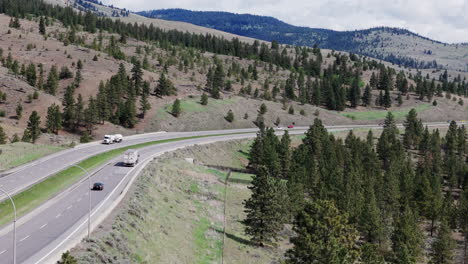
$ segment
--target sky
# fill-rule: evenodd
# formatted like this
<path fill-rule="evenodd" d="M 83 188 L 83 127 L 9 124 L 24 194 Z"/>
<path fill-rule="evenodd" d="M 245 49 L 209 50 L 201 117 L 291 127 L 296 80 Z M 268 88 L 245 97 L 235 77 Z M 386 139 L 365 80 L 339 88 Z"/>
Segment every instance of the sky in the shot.
<path fill-rule="evenodd" d="M 112 4 L 117 7 L 124 8 L 135 11 L 170 8 L 179 8 L 204 11 L 224 11 L 236 13 L 245 13 L 268 16 L 272 16 L 292 25 L 339 30 L 347 30 L 364 29 L 379 26 L 385 26 L 405 28 L 424 36 L 447 43 L 453 43 L 468 42 L 468 0 L 339 0 L 201 0 L 197 1 L 189 0 L 101 0 L 106 4 Z"/>

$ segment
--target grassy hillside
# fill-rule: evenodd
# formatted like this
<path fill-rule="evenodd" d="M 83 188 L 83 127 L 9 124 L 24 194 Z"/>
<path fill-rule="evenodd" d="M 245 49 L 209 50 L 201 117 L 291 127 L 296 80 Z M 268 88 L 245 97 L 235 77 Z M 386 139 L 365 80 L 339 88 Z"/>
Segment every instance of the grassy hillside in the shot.
<path fill-rule="evenodd" d="M 248 150 L 248 143 L 244 142 L 224 143 L 209 146 L 200 146 L 166 155 L 156 160 L 147 167 L 132 189 L 120 208 L 95 233 L 92 240 L 82 243 L 71 252 L 82 263 L 106 263 L 106 259 L 115 262 L 144 263 L 219 263 L 223 254 L 225 263 L 268 263 L 280 259 L 285 249 L 289 247 L 287 239 L 281 239 L 279 248 L 261 248 L 253 247 L 244 234 L 242 224 L 238 222 L 244 218 L 243 201 L 249 197 L 250 193 L 247 186 L 251 180 L 251 174 L 232 173 L 227 189 L 226 218 L 226 238 L 223 246 L 223 218 L 226 172 L 210 168 L 204 165 L 220 165 L 241 168 L 245 163 L 247 158 L 239 152 Z M 190 164 L 184 158 L 195 158 L 197 164 Z"/>

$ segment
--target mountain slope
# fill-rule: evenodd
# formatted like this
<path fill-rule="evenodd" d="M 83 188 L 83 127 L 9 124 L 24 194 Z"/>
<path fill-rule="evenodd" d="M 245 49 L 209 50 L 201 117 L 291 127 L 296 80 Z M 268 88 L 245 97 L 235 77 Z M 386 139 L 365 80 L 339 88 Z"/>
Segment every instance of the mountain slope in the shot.
<path fill-rule="evenodd" d="M 167 9 L 163 10 L 144 11 L 137 13 L 143 16 L 154 18 L 186 22 L 201 26 L 224 31 L 235 34 L 268 41 L 276 40 L 281 43 L 295 45 L 312 46 L 316 44 L 322 48 L 344 51 L 362 54 L 405 66 L 417 68 L 434 68 L 441 67 L 461 71 L 468 71 L 468 45 L 458 44 L 447 44 L 432 40 L 404 29 L 382 27 L 355 31 L 336 31 L 324 29 L 301 27 L 293 26 L 274 18 L 247 14 L 237 14 L 225 12 L 215 12 L 193 11 L 178 9 Z"/>

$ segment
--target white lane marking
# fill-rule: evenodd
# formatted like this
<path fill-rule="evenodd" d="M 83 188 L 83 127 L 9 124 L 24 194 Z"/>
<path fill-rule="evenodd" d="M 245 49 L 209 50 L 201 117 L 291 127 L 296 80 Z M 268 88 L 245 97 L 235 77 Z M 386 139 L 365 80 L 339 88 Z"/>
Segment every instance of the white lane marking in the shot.
<path fill-rule="evenodd" d="M 61 217 L 61 213 L 60 213 L 55 217 L 57 218 Z"/>
<path fill-rule="evenodd" d="M 72 208 L 72 205 L 71 205 L 67 207 L 66 210 L 68 210 Z"/>
<path fill-rule="evenodd" d="M 8 250 L 4 250 L 0 252 L 0 256 L 1 255 L 7 251 Z"/>
<path fill-rule="evenodd" d="M 49 224 L 47 224 L 47 223 L 43 225 L 38 229 L 42 229 Z"/>
<path fill-rule="evenodd" d="M 31 236 L 29 235 L 25 236 L 27 237 L 22 238 L 19 242 L 21 242 L 25 240 Z"/>

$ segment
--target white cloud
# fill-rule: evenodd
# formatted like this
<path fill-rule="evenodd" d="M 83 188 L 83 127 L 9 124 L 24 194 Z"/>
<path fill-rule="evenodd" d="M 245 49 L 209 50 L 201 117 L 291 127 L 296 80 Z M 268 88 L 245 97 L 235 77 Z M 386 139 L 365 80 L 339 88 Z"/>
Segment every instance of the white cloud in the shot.
<path fill-rule="evenodd" d="M 154 0 L 101 0 L 105 3 L 136 11 L 167 8 L 180 8 L 193 10 L 216 11 L 223 11 L 271 16 L 277 18 L 293 25 L 340 30 L 347 30 L 362 29 L 379 26 L 402 27 L 434 39 L 446 42 L 468 42 L 468 0 L 428 0 L 424 1 L 420 0 L 284 0 L 201 0 L 197 1 L 187 0 L 174 0 L 170 1 Z"/>

